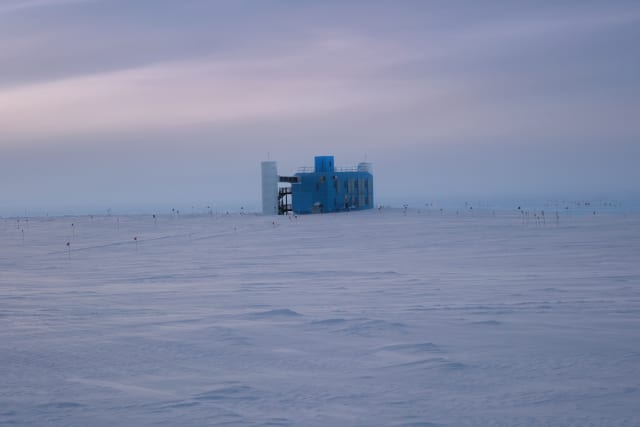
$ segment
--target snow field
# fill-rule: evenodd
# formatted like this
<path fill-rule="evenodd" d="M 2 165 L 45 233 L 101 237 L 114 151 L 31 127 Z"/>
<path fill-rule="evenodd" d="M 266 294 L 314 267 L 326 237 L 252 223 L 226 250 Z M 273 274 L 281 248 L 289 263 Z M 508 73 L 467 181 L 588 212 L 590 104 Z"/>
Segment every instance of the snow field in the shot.
<path fill-rule="evenodd" d="M 303 425 L 307 426 L 558 425 L 640 425 L 640 215 L 561 215 L 558 225 L 549 217 L 546 224 L 524 223 L 518 212 L 448 212 L 385 209 L 370 211 L 288 218 L 248 215 L 176 216 L 88 216 L 0 220 L 0 424 L 37 425 Z"/>

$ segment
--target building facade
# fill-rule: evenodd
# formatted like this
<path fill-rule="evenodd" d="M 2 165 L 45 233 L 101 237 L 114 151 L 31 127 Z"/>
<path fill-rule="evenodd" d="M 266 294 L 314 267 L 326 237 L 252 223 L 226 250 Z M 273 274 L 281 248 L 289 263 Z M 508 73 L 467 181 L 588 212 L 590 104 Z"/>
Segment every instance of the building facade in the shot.
<path fill-rule="evenodd" d="M 374 207 L 373 186 L 373 178 L 370 163 L 361 163 L 355 168 L 335 168 L 334 156 L 316 156 L 313 171 L 308 168 L 304 168 L 295 174 L 296 180 L 292 180 L 291 185 L 292 211 L 297 214 L 337 212 L 343 211 L 369 209 Z"/>

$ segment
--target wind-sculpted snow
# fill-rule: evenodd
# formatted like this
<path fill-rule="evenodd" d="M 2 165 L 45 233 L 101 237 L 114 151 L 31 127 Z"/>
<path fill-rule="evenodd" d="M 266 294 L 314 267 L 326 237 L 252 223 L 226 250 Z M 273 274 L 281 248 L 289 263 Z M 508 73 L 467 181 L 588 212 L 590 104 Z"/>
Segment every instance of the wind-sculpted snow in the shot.
<path fill-rule="evenodd" d="M 387 426 L 640 425 L 640 218 L 637 214 L 577 215 L 564 211 L 557 220 L 526 220 L 517 212 L 384 210 L 289 218 L 248 215 L 63 217 L 0 219 L 0 425 L 126 426 L 167 425 L 306 426 Z"/>

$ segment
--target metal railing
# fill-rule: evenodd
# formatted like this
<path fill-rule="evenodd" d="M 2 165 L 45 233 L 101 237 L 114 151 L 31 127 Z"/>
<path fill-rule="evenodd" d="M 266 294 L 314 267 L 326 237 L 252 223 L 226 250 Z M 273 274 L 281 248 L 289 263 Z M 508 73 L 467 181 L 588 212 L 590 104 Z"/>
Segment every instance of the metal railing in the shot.
<path fill-rule="evenodd" d="M 352 166 L 354 167 L 335 167 L 334 170 L 336 172 L 354 172 L 363 171 L 356 166 Z M 305 167 L 300 167 L 297 169 L 297 173 L 314 173 L 315 171 L 315 167 L 307 166 L 303 166 Z"/>

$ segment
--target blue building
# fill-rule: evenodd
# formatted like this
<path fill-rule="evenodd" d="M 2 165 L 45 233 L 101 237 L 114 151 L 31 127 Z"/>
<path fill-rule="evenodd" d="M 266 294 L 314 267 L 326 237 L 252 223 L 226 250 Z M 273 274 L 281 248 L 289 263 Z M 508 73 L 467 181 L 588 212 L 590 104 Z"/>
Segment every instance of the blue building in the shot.
<path fill-rule="evenodd" d="M 316 213 L 368 209 L 374 207 L 373 192 L 373 177 L 371 173 L 370 163 L 360 163 L 357 167 L 339 169 L 335 167 L 333 156 L 316 156 L 314 170 L 303 169 L 295 174 L 296 179 L 291 183 L 292 211 L 297 214 Z"/>
<path fill-rule="evenodd" d="M 316 156 L 313 171 L 304 169 L 295 174 L 296 180 L 292 180 L 291 186 L 292 206 L 292 211 L 297 214 L 317 213 L 369 209 L 373 207 L 373 177 L 370 171 L 370 165 L 366 163 L 360 163 L 357 167 L 345 169 L 339 169 L 335 167 L 333 156 Z"/>
<path fill-rule="evenodd" d="M 314 168 L 302 168 L 293 176 L 278 176 L 276 162 L 272 161 L 262 161 L 262 192 L 263 214 L 267 215 L 278 214 L 285 214 L 292 212 L 297 214 L 322 213 L 369 209 L 374 206 L 373 187 L 373 179 L 370 163 L 360 163 L 357 167 L 347 168 L 335 168 L 334 156 L 316 156 Z"/>

